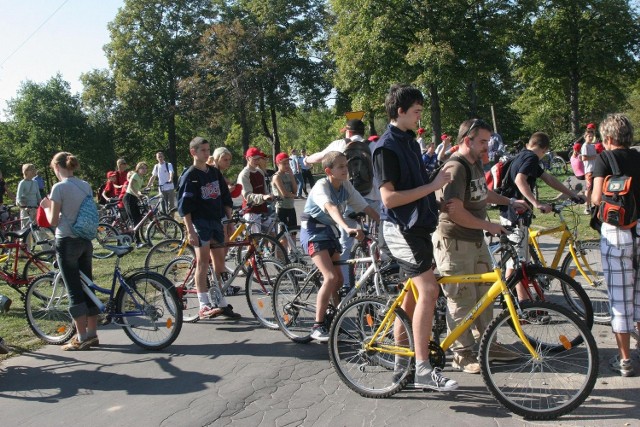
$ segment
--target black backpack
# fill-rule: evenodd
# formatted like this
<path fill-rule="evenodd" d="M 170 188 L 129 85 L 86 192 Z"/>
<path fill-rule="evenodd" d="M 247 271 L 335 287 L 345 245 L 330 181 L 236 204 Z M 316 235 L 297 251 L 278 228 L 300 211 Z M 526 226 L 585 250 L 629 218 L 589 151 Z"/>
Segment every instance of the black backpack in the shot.
<path fill-rule="evenodd" d="M 108 201 L 104 198 L 103 194 L 104 190 L 105 189 L 107 184 L 105 183 L 104 183 L 98 188 L 97 192 L 97 196 L 98 204 L 103 205 L 107 203 Z"/>
<path fill-rule="evenodd" d="M 637 203 L 634 192 L 632 177 L 622 173 L 612 151 L 604 151 L 601 154 L 611 167 L 612 173 L 604 178 L 601 201 L 597 216 L 601 221 L 618 227 L 622 229 L 634 229 L 638 221 L 638 216 Z"/>
<path fill-rule="evenodd" d="M 358 192 L 364 196 L 370 193 L 373 188 L 373 165 L 371 152 L 367 143 L 363 141 L 354 141 L 346 139 L 347 144 L 344 153 L 347 158 L 347 163 L 350 181 Z"/>

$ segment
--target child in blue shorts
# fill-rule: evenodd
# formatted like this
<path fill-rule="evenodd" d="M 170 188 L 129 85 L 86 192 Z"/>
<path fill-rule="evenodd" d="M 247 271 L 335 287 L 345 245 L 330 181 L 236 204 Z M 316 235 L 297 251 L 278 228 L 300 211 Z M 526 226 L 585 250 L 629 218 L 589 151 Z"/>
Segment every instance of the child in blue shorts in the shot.
<path fill-rule="evenodd" d="M 180 176 L 178 191 L 178 212 L 183 218 L 188 231 L 189 243 L 194 247 L 196 254 L 196 269 L 195 282 L 200 306 L 199 319 L 213 318 L 222 315 L 233 318 L 242 317 L 233 311 L 233 307 L 229 305 L 224 297 L 218 303 L 218 307 L 213 307 L 209 295 L 206 278 L 210 259 L 212 260 L 214 271 L 218 276 L 225 270 L 225 240 L 222 219 L 231 218 L 233 203 L 226 181 L 218 169 L 206 163 L 210 154 L 210 144 L 205 138 L 195 137 L 190 143 L 190 153 L 194 160 L 193 165 Z M 232 224 L 228 223 L 228 236 L 233 233 Z"/>
<path fill-rule="evenodd" d="M 379 216 L 376 211 L 372 209 L 348 179 L 347 158 L 342 152 L 332 151 L 324 156 L 322 165 L 327 177 L 318 180 L 309 194 L 301 219 L 301 231 L 300 240 L 302 245 L 322 274 L 323 278 L 323 283 L 317 297 L 317 304 L 316 317 L 311 336 L 315 340 L 327 342 L 329 338 L 328 327 L 325 323 L 325 313 L 332 296 L 336 305 L 339 300 L 338 291 L 344 282 L 340 266 L 334 266 L 333 262 L 339 260 L 342 249 L 339 239 L 338 225 L 350 234 L 354 234 L 358 240 L 362 240 L 364 236 L 362 230 L 350 228 L 344 220 L 343 215 L 347 207 L 356 212 L 364 212 L 378 222 Z"/>

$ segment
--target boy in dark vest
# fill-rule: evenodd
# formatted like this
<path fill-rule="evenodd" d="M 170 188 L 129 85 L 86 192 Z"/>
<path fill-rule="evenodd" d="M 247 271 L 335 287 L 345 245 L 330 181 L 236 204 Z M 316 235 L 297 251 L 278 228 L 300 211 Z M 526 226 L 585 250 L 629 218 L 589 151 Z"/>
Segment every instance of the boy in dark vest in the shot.
<path fill-rule="evenodd" d="M 434 192 L 452 180 L 446 166 L 430 184 L 426 171 L 422 164 L 420 148 L 416 140 L 414 131 L 417 127 L 422 114 L 424 98 L 418 89 L 405 85 L 393 85 L 385 99 L 385 107 L 391 123 L 374 148 L 374 172 L 380 187 L 380 192 L 383 205 L 382 214 L 384 238 L 391 253 L 400 265 L 405 274 L 411 277 L 418 290 L 418 300 L 414 299 L 411 293 L 405 298 L 402 307 L 412 320 L 416 363 L 414 386 L 440 391 L 449 391 L 457 388 L 458 383 L 443 376 L 439 368 L 432 367 L 429 361 L 429 340 L 431 333 L 435 304 L 439 294 L 439 287 L 432 269 L 433 251 L 431 236 L 437 225 L 438 213 Z M 409 358 L 396 356 L 396 367 L 402 372 L 409 362 Z"/>

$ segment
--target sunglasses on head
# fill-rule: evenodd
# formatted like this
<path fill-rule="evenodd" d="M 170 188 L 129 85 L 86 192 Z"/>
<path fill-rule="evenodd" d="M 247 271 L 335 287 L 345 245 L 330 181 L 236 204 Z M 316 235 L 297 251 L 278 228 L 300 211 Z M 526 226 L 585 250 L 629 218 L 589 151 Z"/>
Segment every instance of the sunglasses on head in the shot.
<path fill-rule="evenodd" d="M 474 119 L 474 120 L 464 136 L 469 137 L 472 131 L 478 128 L 490 128 L 489 124 L 484 121 L 481 119 Z"/>

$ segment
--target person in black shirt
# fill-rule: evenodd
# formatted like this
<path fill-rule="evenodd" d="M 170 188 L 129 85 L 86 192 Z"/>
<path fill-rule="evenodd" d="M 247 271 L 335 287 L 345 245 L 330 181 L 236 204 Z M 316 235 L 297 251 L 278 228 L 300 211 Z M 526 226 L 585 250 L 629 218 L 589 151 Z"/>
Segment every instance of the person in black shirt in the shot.
<path fill-rule="evenodd" d="M 601 229 L 601 251 L 603 271 L 607 285 L 612 319 L 611 324 L 620 353 L 609 361 L 610 367 L 625 377 L 636 375 L 631 360 L 630 333 L 640 326 L 640 260 L 638 229 L 625 229 L 603 222 Z M 600 124 L 599 129 L 605 149 L 611 151 L 621 173 L 632 177 L 632 184 L 636 202 L 640 202 L 640 153 L 630 147 L 633 142 L 633 128 L 628 118 L 621 114 L 611 114 Z M 591 201 L 595 207 L 599 206 L 602 200 L 602 190 L 604 178 L 612 174 L 612 167 L 607 157 L 600 155 L 595 160 L 593 175 L 594 179 Z"/>

